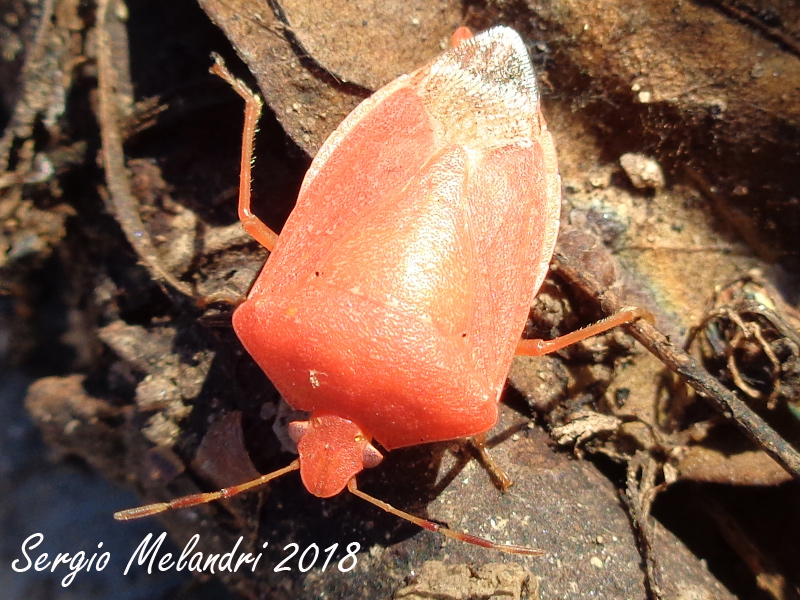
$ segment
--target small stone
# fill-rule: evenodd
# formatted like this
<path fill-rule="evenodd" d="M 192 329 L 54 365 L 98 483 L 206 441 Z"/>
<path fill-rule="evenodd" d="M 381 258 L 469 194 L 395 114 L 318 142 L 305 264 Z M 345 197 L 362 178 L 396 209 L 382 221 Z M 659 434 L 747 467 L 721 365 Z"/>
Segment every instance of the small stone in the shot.
<path fill-rule="evenodd" d="M 650 189 L 658 191 L 665 187 L 665 180 L 663 172 L 658 162 L 654 159 L 638 153 L 625 153 L 620 158 L 620 164 L 634 187 L 641 190 Z"/>

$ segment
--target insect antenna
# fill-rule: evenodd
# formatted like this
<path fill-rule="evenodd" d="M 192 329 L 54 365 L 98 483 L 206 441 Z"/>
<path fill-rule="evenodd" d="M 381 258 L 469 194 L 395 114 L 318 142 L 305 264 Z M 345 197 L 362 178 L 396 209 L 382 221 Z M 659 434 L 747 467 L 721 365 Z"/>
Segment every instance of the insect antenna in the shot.
<path fill-rule="evenodd" d="M 194 494 L 174 499 L 168 502 L 156 503 L 115 512 L 113 516 L 117 520 L 129 520 L 151 516 L 168 510 L 184 508 L 215 501 L 219 499 L 228 498 L 263 485 L 289 472 L 299 469 L 299 458 L 287 466 L 244 483 L 224 488 L 214 492 Z"/>
<path fill-rule="evenodd" d="M 392 506 L 358 489 L 355 478 L 351 478 L 348 484 L 348 490 L 356 496 L 398 517 L 411 522 L 425 529 L 439 533 L 453 539 L 486 548 L 519 555 L 540 556 L 544 554 L 543 550 L 524 546 L 500 544 L 466 533 L 455 531 L 426 519 L 422 519 Z"/>

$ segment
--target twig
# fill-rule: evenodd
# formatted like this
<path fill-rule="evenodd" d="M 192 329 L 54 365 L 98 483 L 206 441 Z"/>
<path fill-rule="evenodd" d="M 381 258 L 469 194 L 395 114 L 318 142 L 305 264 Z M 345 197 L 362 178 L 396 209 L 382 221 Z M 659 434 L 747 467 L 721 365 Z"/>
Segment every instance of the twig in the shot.
<path fill-rule="evenodd" d="M 658 487 L 655 482 L 657 469 L 656 461 L 646 451 L 639 451 L 630 460 L 627 467 L 626 486 L 627 506 L 634 526 L 638 532 L 640 545 L 647 575 L 647 584 L 649 588 L 650 595 L 657 600 L 661 600 L 663 596 L 663 587 L 660 568 L 653 550 L 655 534 L 650 518 L 652 504 L 658 491 Z"/>
<path fill-rule="evenodd" d="M 133 194 L 125 162 L 122 139 L 120 113 L 115 91 L 117 84 L 112 55 L 112 42 L 108 30 L 108 21 L 110 10 L 110 0 L 98 0 L 97 43 L 99 92 L 99 117 L 101 133 L 103 159 L 107 185 L 117 220 L 130 244 L 155 280 L 162 286 L 166 285 L 183 294 L 190 297 L 194 295 L 189 285 L 180 281 L 162 267 L 160 259 L 138 211 L 138 204 Z"/>
<path fill-rule="evenodd" d="M 65 74 L 61 69 L 64 60 L 65 48 L 58 30 L 55 15 L 55 0 L 45 0 L 40 6 L 41 15 L 33 42 L 25 53 L 26 58 L 22 70 L 22 77 L 23 86 L 21 95 L 14 108 L 13 113 L 0 138 L 0 172 L 4 172 L 8 168 L 12 145 L 15 139 L 31 139 L 36 118 L 47 110 L 48 106 L 52 101 L 53 89 L 57 83 L 62 85 Z"/>

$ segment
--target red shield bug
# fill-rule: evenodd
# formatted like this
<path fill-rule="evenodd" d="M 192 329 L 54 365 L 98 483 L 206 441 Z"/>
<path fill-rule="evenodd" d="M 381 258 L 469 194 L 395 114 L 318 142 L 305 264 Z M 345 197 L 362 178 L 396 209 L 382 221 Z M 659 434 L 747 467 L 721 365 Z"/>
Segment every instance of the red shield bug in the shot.
<path fill-rule="evenodd" d="M 534 554 L 541 552 L 527 547 L 499 545 L 414 517 L 358 490 L 355 475 L 383 459 L 373 440 L 386 450 L 483 434 L 496 424 L 499 400 L 514 354 L 544 354 L 642 315 L 642 311 L 630 310 L 556 341 L 520 340 L 531 303 L 547 273 L 559 225 L 561 194 L 554 144 L 542 115 L 534 72 L 521 37 L 508 27 L 495 27 L 473 38 L 464 27 L 455 33 L 453 47 L 426 66 L 393 81 L 356 107 L 321 148 L 305 177 L 296 206 L 278 237 L 250 212 L 250 174 L 253 138 L 262 100 L 229 74 L 219 59 L 212 70 L 226 79 L 247 102 L 238 211 L 245 229 L 272 252 L 245 301 L 234 311 L 233 326 L 242 343 L 292 407 L 312 413 L 308 421 L 291 423 L 290 432 L 298 446 L 299 458 L 284 468 L 242 485 L 116 513 L 116 518 L 127 519 L 229 497 L 297 469 L 308 492 L 325 499 L 347 488 L 354 494 L 398 516 L 460 540 L 513 553 Z"/>

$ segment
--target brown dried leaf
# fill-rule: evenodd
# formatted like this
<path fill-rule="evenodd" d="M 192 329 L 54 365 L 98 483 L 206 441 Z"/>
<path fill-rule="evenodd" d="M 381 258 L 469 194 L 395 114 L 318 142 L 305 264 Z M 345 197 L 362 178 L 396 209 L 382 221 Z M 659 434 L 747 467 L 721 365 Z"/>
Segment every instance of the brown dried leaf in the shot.
<path fill-rule="evenodd" d="M 398 75 L 417 68 L 441 52 L 441 47 L 459 24 L 460 5 L 451 0 L 438 4 L 421 2 L 398 4 L 375 1 L 336 3 L 303 2 L 295 0 L 279 3 L 277 16 L 268 5 L 240 0 L 200 0 L 201 6 L 224 32 L 257 80 L 259 89 L 290 137 L 308 153 L 313 156 L 324 140 L 358 103 L 379 87 Z"/>
<path fill-rule="evenodd" d="M 358 0 L 351 2 L 332 0 L 309 2 L 305 0 L 280 0 L 277 4 L 288 29 L 309 57 L 342 82 L 355 84 L 374 91 L 400 75 L 411 72 L 448 47 L 451 34 L 461 23 L 461 5 L 451 0 L 444 2 L 428 2 L 417 0 L 411 2 L 395 3 L 382 0 Z"/>

